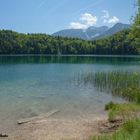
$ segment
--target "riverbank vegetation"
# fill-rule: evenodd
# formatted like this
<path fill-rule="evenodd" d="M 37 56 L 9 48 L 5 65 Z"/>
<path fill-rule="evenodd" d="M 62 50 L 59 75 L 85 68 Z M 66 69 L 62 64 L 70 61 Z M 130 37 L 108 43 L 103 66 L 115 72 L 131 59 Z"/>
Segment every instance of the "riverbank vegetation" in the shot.
<path fill-rule="evenodd" d="M 109 111 L 108 112 L 108 121 L 111 122 L 115 122 L 119 119 L 122 123 L 118 129 L 112 133 L 107 134 L 103 134 L 99 136 L 95 136 L 92 140 L 139 140 L 140 138 L 140 90 L 140 73 L 136 72 L 123 72 L 117 71 L 119 72 L 99 72 L 89 76 L 85 78 L 86 84 L 89 83 L 94 85 L 99 90 L 104 90 L 109 91 L 109 87 L 111 87 L 110 92 L 113 96 L 120 96 L 126 99 L 126 103 L 115 103 L 111 102 L 106 105 L 105 106 L 105 110 Z"/>
<path fill-rule="evenodd" d="M 140 75 L 139 71 L 131 71 L 119 70 L 117 71 L 113 71 L 95 72 L 85 75 L 81 75 L 80 81 L 83 81 L 83 83 L 88 85 L 88 84 L 92 85 L 97 89 L 95 90 L 103 91 L 109 94 L 112 94 L 112 96 L 116 96 L 124 98 L 126 102 L 124 103 L 116 103 L 112 102 L 112 101 L 105 105 L 105 110 L 108 111 L 108 120 L 110 123 L 114 123 L 113 127 L 117 127 L 116 128 L 111 134 L 112 130 L 107 131 L 110 134 L 104 134 L 104 133 L 98 136 L 94 136 L 92 140 L 139 140 L 140 138 L 140 134 L 139 136 L 140 130 Z M 118 125 L 118 120 L 120 122 Z M 112 127 L 109 129 L 113 129 Z M 116 121 L 117 123 L 115 126 Z"/>
<path fill-rule="evenodd" d="M 136 118 L 134 119 L 128 120 L 128 121 L 124 123 L 120 129 L 111 135 L 102 135 L 97 137 L 93 137 L 92 140 L 139 140 L 140 138 L 140 119 Z"/>

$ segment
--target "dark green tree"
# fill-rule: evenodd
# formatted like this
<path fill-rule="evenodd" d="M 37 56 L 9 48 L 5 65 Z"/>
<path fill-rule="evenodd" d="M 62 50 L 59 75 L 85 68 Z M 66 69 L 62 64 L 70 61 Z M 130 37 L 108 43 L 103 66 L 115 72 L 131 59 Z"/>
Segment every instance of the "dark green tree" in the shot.
<path fill-rule="evenodd" d="M 140 0 L 137 0 L 137 11 L 133 21 L 133 25 L 132 25 L 129 37 L 130 37 L 132 43 L 132 47 L 133 45 L 137 50 L 140 55 Z"/>

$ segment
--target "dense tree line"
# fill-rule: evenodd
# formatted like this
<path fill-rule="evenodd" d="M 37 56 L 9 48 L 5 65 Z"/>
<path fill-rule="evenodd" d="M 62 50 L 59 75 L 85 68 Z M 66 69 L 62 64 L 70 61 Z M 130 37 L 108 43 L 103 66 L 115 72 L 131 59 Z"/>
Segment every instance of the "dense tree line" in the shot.
<path fill-rule="evenodd" d="M 137 48 L 139 48 L 134 42 L 136 41 L 132 38 L 133 37 L 129 38 L 130 30 L 126 30 L 119 32 L 116 34 L 110 37 L 104 39 L 91 41 L 86 41 L 74 38 L 70 38 L 54 37 L 44 34 L 21 34 L 13 31 L 5 30 L 0 30 L 0 54 L 139 54 L 140 50 Z"/>
<path fill-rule="evenodd" d="M 136 15 L 134 18 L 133 24 L 129 35 L 129 39 L 131 40 L 133 46 L 135 46 L 140 53 L 140 0 L 137 0 L 137 8 L 138 6 L 137 10 Z"/>

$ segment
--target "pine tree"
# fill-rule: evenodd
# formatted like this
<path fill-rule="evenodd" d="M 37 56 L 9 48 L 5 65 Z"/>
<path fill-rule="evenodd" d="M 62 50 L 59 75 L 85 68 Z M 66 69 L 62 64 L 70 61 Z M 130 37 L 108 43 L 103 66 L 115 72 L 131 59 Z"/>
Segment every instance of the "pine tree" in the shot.
<path fill-rule="evenodd" d="M 135 46 L 135 49 L 136 47 L 140 55 L 140 0 L 137 0 L 137 8 L 138 6 L 137 10 L 136 15 L 134 19 L 130 34 L 130 37 L 133 42 L 133 44 L 132 42 L 133 46 Z"/>

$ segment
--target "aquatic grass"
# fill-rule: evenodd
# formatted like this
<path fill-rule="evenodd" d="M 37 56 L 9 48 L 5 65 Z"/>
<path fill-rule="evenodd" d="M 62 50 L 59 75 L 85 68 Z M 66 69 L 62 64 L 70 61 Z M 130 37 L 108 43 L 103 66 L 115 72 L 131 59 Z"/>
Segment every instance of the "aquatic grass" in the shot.
<path fill-rule="evenodd" d="M 104 72 L 90 73 L 86 75 L 81 75 L 81 81 L 84 81 L 84 84 L 92 84 L 96 89 L 101 91 L 105 91 L 109 93 L 113 93 L 111 94 L 115 96 L 120 96 L 130 101 L 134 101 L 135 102 L 140 103 L 140 74 L 139 72 L 123 71 L 111 71 L 107 72 Z"/>
<path fill-rule="evenodd" d="M 119 130 L 112 134 L 108 135 L 102 135 L 93 137 L 92 140 L 140 140 L 140 119 L 138 118 L 137 118 L 133 120 L 129 120 L 123 124 L 123 125 Z"/>
<path fill-rule="evenodd" d="M 116 96 L 120 96 L 130 101 L 132 101 L 136 102 L 140 104 L 140 88 L 137 84 L 137 86 L 133 86 L 125 88 L 117 88 L 113 90 L 112 89 L 112 94 Z"/>
<path fill-rule="evenodd" d="M 140 86 L 140 73 L 136 72 L 120 71 L 111 71 L 107 72 L 103 72 L 91 73 L 85 76 L 84 79 L 85 82 L 89 82 L 93 84 L 94 84 L 94 86 L 100 89 L 106 89 L 123 88 L 129 87 L 132 86 L 130 87 Z"/>

